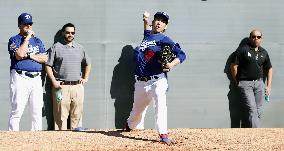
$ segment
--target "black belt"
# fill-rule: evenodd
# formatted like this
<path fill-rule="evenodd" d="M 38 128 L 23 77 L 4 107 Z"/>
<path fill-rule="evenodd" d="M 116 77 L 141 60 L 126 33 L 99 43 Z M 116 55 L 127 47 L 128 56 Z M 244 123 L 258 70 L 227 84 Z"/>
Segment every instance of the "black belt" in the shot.
<path fill-rule="evenodd" d="M 254 79 L 246 78 L 242 78 L 244 79 L 239 79 L 239 81 L 262 81 L 263 79 L 262 78 Z"/>
<path fill-rule="evenodd" d="M 160 77 L 156 76 L 136 76 L 136 80 L 141 81 L 145 81 L 145 82 L 153 79 L 157 79 Z"/>
<path fill-rule="evenodd" d="M 60 85 L 76 85 L 81 83 L 79 80 L 77 81 L 62 81 L 61 80 Z"/>
<path fill-rule="evenodd" d="M 38 72 L 33 72 L 18 70 L 15 71 L 19 74 L 25 74 L 23 75 L 27 76 L 31 78 L 34 78 L 40 75 L 40 73 Z"/>

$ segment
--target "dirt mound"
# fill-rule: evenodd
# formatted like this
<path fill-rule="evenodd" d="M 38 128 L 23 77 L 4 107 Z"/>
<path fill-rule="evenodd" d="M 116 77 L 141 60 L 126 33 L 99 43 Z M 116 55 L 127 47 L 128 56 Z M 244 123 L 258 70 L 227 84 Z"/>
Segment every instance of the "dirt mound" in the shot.
<path fill-rule="evenodd" d="M 12 132 L 2 131 L 0 132 L 1 140 L 0 150 L 69 150 L 110 150 L 108 151 L 119 150 L 123 151 L 132 150 L 154 150 L 152 151 L 161 150 L 179 150 L 183 151 L 188 150 L 253 150 L 263 151 L 272 150 L 284 150 L 284 129 L 270 128 L 272 129 L 262 128 L 257 129 L 169 129 L 170 136 L 173 141 L 172 145 L 166 145 L 159 142 L 159 138 L 157 133 L 155 130 L 149 129 L 137 131 L 125 132 L 121 130 L 107 130 L 91 129 L 83 132 L 61 131 L 50 131 L 30 132 L 26 131 L 20 132 Z"/>

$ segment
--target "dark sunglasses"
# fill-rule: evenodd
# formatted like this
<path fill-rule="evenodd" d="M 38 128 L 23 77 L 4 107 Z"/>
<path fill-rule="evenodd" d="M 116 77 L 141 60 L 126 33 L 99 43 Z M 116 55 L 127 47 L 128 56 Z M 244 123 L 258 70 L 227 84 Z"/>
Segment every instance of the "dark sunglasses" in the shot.
<path fill-rule="evenodd" d="M 261 39 L 263 37 L 259 36 L 251 36 L 253 39 L 258 38 L 256 39 Z"/>
<path fill-rule="evenodd" d="M 32 26 L 34 24 L 32 23 L 26 23 L 22 25 L 28 26 L 28 25 Z"/>
<path fill-rule="evenodd" d="M 74 32 L 65 31 L 65 34 L 70 34 L 74 35 L 76 33 Z"/>

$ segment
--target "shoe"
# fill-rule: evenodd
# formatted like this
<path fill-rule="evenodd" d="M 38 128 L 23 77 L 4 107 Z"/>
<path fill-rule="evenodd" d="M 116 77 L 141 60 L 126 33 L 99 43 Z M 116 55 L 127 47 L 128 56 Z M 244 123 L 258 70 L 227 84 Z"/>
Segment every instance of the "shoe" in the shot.
<path fill-rule="evenodd" d="M 76 128 L 74 128 L 73 131 L 80 132 L 80 131 L 84 131 L 88 130 L 88 128 L 78 127 Z"/>
<path fill-rule="evenodd" d="M 132 131 L 131 130 L 130 127 L 129 127 L 127 122 L 126 122 L 124 130 L 128 132 Z"/>
<path fill-rule="evenodd" d="M 171 141 L 168 137 L 168 134 L 160 134 L 160 142 L 164 143 L 168 145 L 172 144 L 171 143 Z"/>

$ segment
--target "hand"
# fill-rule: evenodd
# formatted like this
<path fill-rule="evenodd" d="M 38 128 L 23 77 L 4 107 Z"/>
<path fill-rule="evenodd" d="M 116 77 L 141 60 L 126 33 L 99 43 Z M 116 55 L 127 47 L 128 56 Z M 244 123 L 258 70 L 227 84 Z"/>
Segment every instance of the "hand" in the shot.
<path fill-rule="evenodd" d="M 267 87 L 266 90 L 265 94 L 266 93 L 269 97 L 271 92 L 271 87 Z"/>
<path fill-rule="evenodd" d="M 169 72 L 174 66 L 174 64 L 172 63 L 169 63 L 165 64 L 163 68 L 163 72 Z"/>
<path fill-rule="evenodd" d="M 88 82 L 88 79 L 81 78 L 80 81 L 81 84 L 84 84 Z"/>
<path fill-rule="evenodd" d="M 27 33 L 26 40 L 28 40 L 32 37 L 34 37 L 35 33 L 34 31 L 30 30 L 28 30 Z"/>
<path fill-rule="evenodd" d="M 169 72 L 170 70 L 171 69 L 165 68 L 163 68 L 163 72 Z"/>
<path fill-rule="evenodd" d="M 61 88 L 60 83 L 62 81 L 56 81 L 58 80 L 52 82 L 54 87 L 54 88 L 59 89 L 57 88 Z"/>
<path fill-rule="evenodd" d="M 234 79 L 234 83 L 236 87 L 238 87 L 239 81 L 235 80 Z"/>
<path fill-rule="evenodd" d="M 151 26 L 150 23 L 150 13 L 146 11 L 145 11 L 143 15 L 143 20 L 146 25 Z"/>
<path fill-rule="evenodd" d="M 28 54 L 27 54 L 23 57 L 26 59 L 30 59 L 30 55 Z"/>
<path fill-rule="evenodd" d="M 143 15 L 143 20 L 150 17 L 150 13 L 146 11 L 145 11 Z"/>

